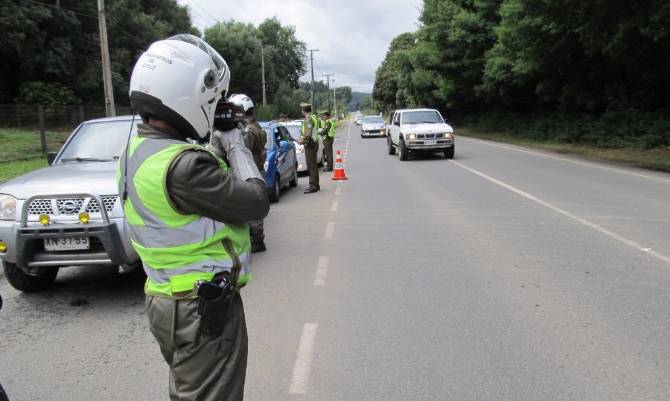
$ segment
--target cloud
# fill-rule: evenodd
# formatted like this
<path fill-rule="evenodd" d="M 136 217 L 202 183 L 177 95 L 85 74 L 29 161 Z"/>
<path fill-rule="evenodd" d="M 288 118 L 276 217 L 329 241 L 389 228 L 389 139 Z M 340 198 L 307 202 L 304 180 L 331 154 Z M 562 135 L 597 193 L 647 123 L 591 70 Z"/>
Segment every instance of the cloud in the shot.
<path fill-rule="evenodd" d="M 315 79 L 322 79 L 321 74 L 331 73 L 335 74 L 335 85 L 351 86 L 354 90 L 370 92 L 374 81 L 374 72 L 384 58 L 391 40 L 400 33 L 416 30 L 422 1 L 418 0 L 341 0 L 337 1 L 301 0 L 225 0 L 178 0 L 189 7 L 195 25 L 202 30 L 218 21 L 235 20 L 257 24 L 268 18 L 275 16 L 285 25 L 295 25 L 297 37 L 306 43 L 309 49 L 319 49 L 314 61 Z M 308 80 L 311 76 L 309 71 L 304 78 Z"/>

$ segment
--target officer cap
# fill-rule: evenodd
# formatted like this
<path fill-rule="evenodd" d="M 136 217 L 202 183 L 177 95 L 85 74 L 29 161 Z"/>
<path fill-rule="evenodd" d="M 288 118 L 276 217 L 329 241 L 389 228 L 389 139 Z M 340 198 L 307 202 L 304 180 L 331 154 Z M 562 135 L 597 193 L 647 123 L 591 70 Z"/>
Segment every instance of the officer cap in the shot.
<path fill-rule="evenodd" d="M 309 103 L 300 103 L 300 106 L 302 110 L 307 111 L 311 111 L 312 107 L 313 106 Z"/>

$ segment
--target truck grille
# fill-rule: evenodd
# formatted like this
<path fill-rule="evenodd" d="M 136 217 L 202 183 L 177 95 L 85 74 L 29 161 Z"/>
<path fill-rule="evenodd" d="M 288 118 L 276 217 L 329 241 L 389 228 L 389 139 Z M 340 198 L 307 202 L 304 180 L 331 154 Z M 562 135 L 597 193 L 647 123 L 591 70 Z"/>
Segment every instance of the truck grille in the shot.
<path fill-rule="evenodd" d="M 52 200 L 48 199 L 39 199 L 31 202 L 29 209 L 29 214 L 34 215 L 49 214 L 53 214 Z"/>
<path fill-rule="evenodd" d="M 87 198 L 63 198 L 61 199 L 37 199 L 31 202 L 28 209 L 29 215 L 39 215 L 44 214 L 53 215 L 55 210 L 60 215 L 76 215 L 83 211 L 93 214 L 100 213 L 100 207 L 95 199 Z M 113 210 L 118 200 L 118 196 L 103 196 L 101 198 L 106 211 L 109 213 Z"/>
<path fill-rule="evenodd" d="M 426 134 L 419 134 L 417 135 L 417 139 L 440 139 L 444 137 L 444 134 L 442 133 L 430 133 Z"/>
<path fill-rule="evenodd" d="M 108 213 L 112 211 L 118 199 L 118 196 L 109 196 L 107 197 L 101 197 L 102 201 L 104 205 L 105 209 Z M 87 213 L 100 213 L 100 207 L 95 199 L 92 199 L 89 203 L 86 209 Z"/>

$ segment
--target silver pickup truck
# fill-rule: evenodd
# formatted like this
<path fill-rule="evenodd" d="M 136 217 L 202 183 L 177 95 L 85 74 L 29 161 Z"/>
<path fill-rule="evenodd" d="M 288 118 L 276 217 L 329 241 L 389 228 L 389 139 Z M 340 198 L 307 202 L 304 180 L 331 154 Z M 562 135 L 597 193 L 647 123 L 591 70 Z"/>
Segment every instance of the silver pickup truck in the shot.
<path fill-rule="evenodd" d="M 126 116 L 87 121 L 76 128 L 58 154 L 51 155 L 50 166 L 26 174 L 0 185 L 0 257 L 7 280 L 16 289 L 27 292 L 34 292 L 46 289 L 53 283 L 61 267 L 83 265 L 101 265 L 127 268 L 138 265 L 140 259 L 131 246 L 116 184 L 116 168 L 119 156 L 127 144 L 129 135 L 135 133 L 139 119 Z"/>

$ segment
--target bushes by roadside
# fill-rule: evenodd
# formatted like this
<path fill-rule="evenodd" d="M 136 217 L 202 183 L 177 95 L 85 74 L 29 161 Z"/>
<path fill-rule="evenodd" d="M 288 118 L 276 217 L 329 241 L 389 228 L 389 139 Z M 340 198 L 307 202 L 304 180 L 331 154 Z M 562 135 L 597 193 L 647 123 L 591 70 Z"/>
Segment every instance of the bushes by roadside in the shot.
<path fill-rule="evenodd" d="M 515 137 L 532 141 L 590 145 L 598 148 L 615 149 L 631 148 L 645 150 L 670 146 L 670 113 L 653 112 L 642 112 L 631 109 L 622 111 L 609 111 L 599 116 L 555 113 L 539 113 L 528 115 L 516 113 L 490 113 L 465 118 L 465 125 L 476 131 L 505 134 Z"/>

